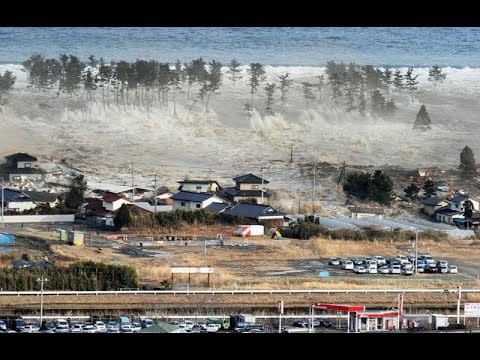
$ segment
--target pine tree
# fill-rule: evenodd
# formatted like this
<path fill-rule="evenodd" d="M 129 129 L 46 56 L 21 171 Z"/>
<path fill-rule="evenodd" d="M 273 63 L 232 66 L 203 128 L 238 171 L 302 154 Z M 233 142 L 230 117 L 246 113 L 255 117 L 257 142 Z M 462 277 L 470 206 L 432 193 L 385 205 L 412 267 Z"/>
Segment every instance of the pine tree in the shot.
<path fill-rule="evenodd" d="M 257 90 L 259 84 L 265 80 L 265 70 L 263 65 L 259 63 L 251 63 L 249 69 L 247 70 L 250 76 L 248 82 L 250 89 L 251 97 L 250 104 L 253 108 L 253 98 L 254 94 Z"/>
<path fill-rule="evenodd" d="M 416 129 L 424 131 L 432 129 L 431 128 L 431 120 L 427 111 L 425 105 L 422 105 L 416 117 L 416 119 L 413 127 L 414 131 Z"/>
<path fill-rule="evenodd" d="M 415 100 L 414 99 L 413 95 L 413 91 L 417 90 L 416 84 L 417 86 L 419 82 L 416 80 L 418 76 L 418 74 L 414 76 L 413 75 L 413 68 L 411 67 L 409 67 L 405 76 L 406 83 L 406 87 L 409 89 L 411 97 L 411 101 Z"/>
<path fill-rule="evenodd" d="M 414 183 L 409 184 L 404 190 L 404 191 L 407 197 L 413 200 L 416 199 L 417 196 L 420 190 L 420 188 Z"/>
<path fill-rule="evenodd" d="M 241 69 L 239 69 L 240 65 L 241 65 L 236 59 L 232 59 L 229 65 L 228 64 L 229 69 L 227 72 L 228 75 L 229 73 L 229 77 L 228 77 L 232 82 L 233 86 L 235 86 L 235 82 L 242 78 L 240 75 Z"/>
<path fill-rule="evenodd" d="M 117 212 L 114 218 L 114 224 L 116 229 L 120 230 L 122 227 L 131 225 L 132 223 L 132 218 L 126 204 L 123 204 Z"/>
<path fill-rule="evenodd" d="M 287 71 L 286 73 L 278 76 L 280 83 L 281 97 L 281 101 L 283 105 L 285 105 L 287 100 L 287 95 L 288 89 L 291 85 L 293 81 L 294 80 L 288 79 L 289 75 L 289 74 Z"/>
<path fill-rule="evenodd" d="M 430 179 L 426 180 L 423 186 L 424 193 L 425 197 L 430 197 L 436 195 L 436 190 L 437 186 L 436 185 L 432 180 L 433 179 Z"/>
<path fill-rule="evenodd" d="M 392 82 L 394 87 L 397 89 L 398 93 L 400 93 L 402 88 L 404 87 L 403 79 L 403 75 L 402 75 L 400 70 L 396 70 L 394 74 L 393 82 Z"/>
<path fill-rule="evenodd" d="M 272 108 L 274 91 L 275 89 L 275 84 L 273 84 L 267 83 L 265 88 L 266 94 L 266 106 L 265 111 L 267 115 L 274 115 L 273 109 Z"/>
<path fill-rule="evenodd" d="M 307 82 L 302 82 L 302 86 L 305 100 L 305 102 L 307 105 L 311 103 L 315 98 L 315 96 L 312 89 L 313 87 L 313 85 L 311 83 Z"/>
<path fill-rule="evenodd" d="M 433 65 L 429 70 L 429 75 L 428 80 L 433 82 L 434 88 L 438 85 L 437 84 L 444 81 L 446 77 L 446 74 L 442 72 L 442 69 L 437 65 Z"/>
<path fill-rule="evenodd" d="M 13 85 L 15 84 L 16 78 L 13 74 L 12 72 L 7 70 L 6 72 L 5 70 L 4 75 L 0 74 L 0 105 L 3 105 L 4 101 L 4 97 L 9 91 L 13 89 Z"/>
<path fill-rule="evenodd" d="M 476 164 L 474 154 L 472 150 L 467 146 L 465 146 L 460 155 L 460 165 L 459 167 L 461 171 L 462 169 L 463 174 L 469 176 L 475 173 L 476 173 Z"/>

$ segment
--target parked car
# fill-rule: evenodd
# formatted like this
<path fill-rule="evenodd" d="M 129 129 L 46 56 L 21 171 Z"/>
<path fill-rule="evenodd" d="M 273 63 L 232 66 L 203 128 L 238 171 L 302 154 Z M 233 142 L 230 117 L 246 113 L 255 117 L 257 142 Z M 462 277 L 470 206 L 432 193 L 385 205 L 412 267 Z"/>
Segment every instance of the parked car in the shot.
<path fill-rule="evenodd" d="M 440 265 L 437 269 L 439 273 L 448 273 L 449 271 L 448 266 L 444 265 Z"/>
<path fill-rule="evenodd" d="M 2 320 L 0 320 L 0 330 L 1 332 L 5 332 L 7 331 L 7 327 L 6 323 Z"/>
<path fill-rule="evenodd" d="M 98 333 L 103 333 L 107 332 L 107 329 L 105 323 L 101 321 L 95 321 L 94 326 L 95 326 Z"/>
<path fill-rule="evenodd" d="M 403 275 L 410 276 L 408 275 L 413 275 L 413 269 L 410 267 L 403 267 L 401 270 L 401 274 Z"/>
<path fill-rule="evenodd" d="M 367 273 L 367 269 L 364 266 L 358 265 L 353 268 L 353 272 L 359 274 L 363 274 Z"/>
<path fill-rule="evenodd" d="M 321 319 L 320 322 L 321 322 L 321 326 L 324 327 L 332 327 L 332 321 L 329 319 Z"/>
<path fill-rule="evenodd" d="M 382 274 L 390 274 L 391 269 L 390 268 L 389 266 L 383 266 L 379 268 L 378 271 L 379 272 Z"/>
<path fill-rule="evenodd" d="M 338 258 L 330 258 L 328 262 L 329 265 L 340 265 L 340 259 Z"/>
<path fill-rule="evenodd" d="M 390 268 L 390 273 L 393 274 L 401 274 L 401 266 L 399 265 L 391 265 Z"/>
<path fill-rule="evenodd" d="M 448 269 L 449 273 L 456 274 L 458 273 L 458 269 L 456 265 L 450 265 Z"/>
<path fill-rule="evenodd" d="M 132 325 L 133 331 L 136 332 L 140 332 L 140 331 L 142 328 L 141 323 L 137 322 L 133 322 Z"/>
<path fill-rule="evenodd" d="M 78 323 L 74 323 L 76 324 L 72 324 L 74 325 L 70 327 L 70 332 L 73 333 L 82 333 L 83 331 L 83 329 L 82 324 Z"/>
<path fill-rule="evenodd" d="M 142 328 L 148 328 L 154 325 L 154 323 L 152 319 L 146 318 L 142 320 L 141 324 Z"/>
<path fill-rule="evenodd" d="M 296 319 L 295 321 L 294 319 L 293 326 L 298 327 L 308 327 L 308 321 L 304 319 Z"/>
<path fill-rule="evenodd" d="M 349 270 L 353 270 L 354 266 L 353 262 L 350 260 L 346 260 L 342 265 L 342 269 Z"/>
<path fill-rule="evenodd" d="M 82 330 L 83 333 L 96 333 L 96 329 L 94 325 L 90 323 L 88 323 L 83 325 Z"/>

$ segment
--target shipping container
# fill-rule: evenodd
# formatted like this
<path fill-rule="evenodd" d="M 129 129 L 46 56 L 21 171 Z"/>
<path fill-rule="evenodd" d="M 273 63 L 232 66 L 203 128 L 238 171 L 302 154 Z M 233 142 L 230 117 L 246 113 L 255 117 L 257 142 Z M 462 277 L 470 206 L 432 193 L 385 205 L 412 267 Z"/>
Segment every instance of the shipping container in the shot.
<path fill-rule="evenodd" d="M 15 241 L 15 236 L 14 234 L 10 234 L 0 233 L 0 245 L 14 245 Z"/>

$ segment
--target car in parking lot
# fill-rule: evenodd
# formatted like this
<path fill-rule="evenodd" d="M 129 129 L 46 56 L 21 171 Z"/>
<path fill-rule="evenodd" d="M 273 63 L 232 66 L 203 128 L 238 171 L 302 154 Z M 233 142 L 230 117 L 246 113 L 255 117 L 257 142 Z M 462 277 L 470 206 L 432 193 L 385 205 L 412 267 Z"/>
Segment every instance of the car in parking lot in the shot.
<path fill-rule="evenodd" d="M 353 272 L 359 274 L 363 274 L 367 273 L 367 269 L 363 266 L 362 265 L 358 265 L 353 268 Z"/>
<path fill-rule="evenodd" d="M 437 271 L 440 273 L 448 273 L 449 271 L 448 266 L 444 265 L 441 265 L 437 267 Z"/>
<path fill-rule="evenodd" d="M 103 333 L 107 332 L 107 329 L 105 323 L 101 321 L 95 321 L 94 325 L 98 333 Z"/>
<path fill-rule="evenodd" d="M 391 270 L 389 266 L 387 265 L 388 266 L 383 266 L 378 269 L 378 272 L 382 274 L 390 274 Z"/>
<path fill-rule="evenodd" d="M 413 275 L 413 269 L 410 267 L 403 267 L 401 270 L 401 274 L 403 275 L 410 276 L 408 275 Z"/>
<path fill-rule="evenodd" d="M 6 323 L 2 320 L 0 320 L 0 330 L 1 332 L 5 332 L 7 331 L 7 327 Z"/>
<path fill-rule="evenodd" d="M 354 265 L 352 261 L 350 260 L 346 260 L 342 265 L 342 269 L 348 270 L 352 270 L 354 269 Z"/>
<path fill-rule="evenodd" d="M 293 326 L 298 327 L 308 327 L 308 321 L 305 319 L 296 319 L 295 321 L 294 319 Z"/>
<path fill-rule="evenodd" d="M 340 265 L 340 259 L 338 258 L 330 258 L 328 262 L 329 265 Z"/>
<path fill-rule="evenodd" d="M 321 326 L 324 327 L 332 327 L 332 321 L 329 319 L 321 319 L 320 322 Z"/>
<path fill-rule="evenodd" d="M 456 274 L 458 273 L 458 269 L 456 265 L 450 265 L 448 269 L 449 273 Z"/>
<path fill-rule="evenodd" d="M 390 273 L 393 274 L 401 274 L 401 266 L 399 265 L 391 265 L 390 268 Z"/>

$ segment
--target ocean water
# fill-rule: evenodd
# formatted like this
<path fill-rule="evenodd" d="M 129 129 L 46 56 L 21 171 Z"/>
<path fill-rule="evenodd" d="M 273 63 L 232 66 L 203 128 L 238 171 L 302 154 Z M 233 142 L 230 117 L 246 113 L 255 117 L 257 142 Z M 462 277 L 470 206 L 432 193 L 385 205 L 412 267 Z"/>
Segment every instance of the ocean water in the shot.
<path fill-rule="evenodd" d="M 480 67 L 480 28 L 462 27 L 445 28 L 439 27 L 372 27 L 343 27 L 305 28 L 265 27 L 261 28 L 243 27 L 221 28 L 182 27 L 166 28 L 139 27 L 133 28 L 106 28 L 80 27 L 72 28 L 54 27 L 32 28 L 27 27 L 11 28 L 0 28 L 0 64 L 19 64 L 35 52 L 48 57 L 57 57 L 62 53 L 73 54 L 85 61 L 92 53 L 98 58 L 102 57 L 108 61 L 115 60 L 155 59 L 166 62 L 187 61 L 201 56 L 208 60 L 214 59 L 226 63 L 235 58 L 243 64 L 254 62 L 275 66 L 323 66 L 330 60 L 396 67 L 426 67 L 437 64 L 443 67 L 472 68 Z"/>

